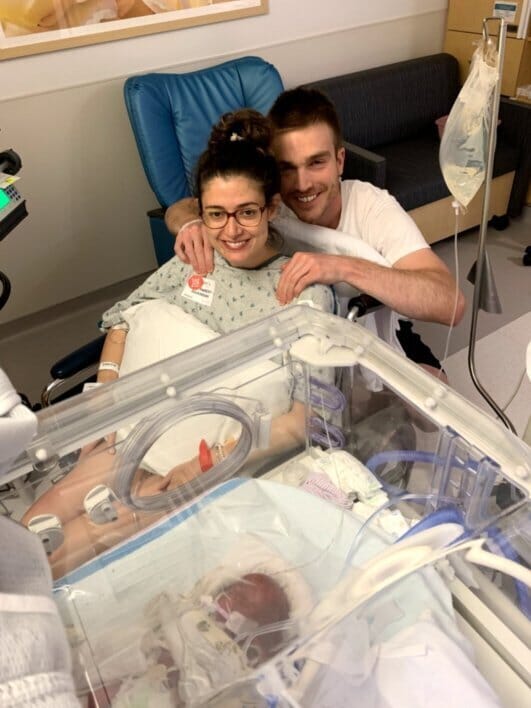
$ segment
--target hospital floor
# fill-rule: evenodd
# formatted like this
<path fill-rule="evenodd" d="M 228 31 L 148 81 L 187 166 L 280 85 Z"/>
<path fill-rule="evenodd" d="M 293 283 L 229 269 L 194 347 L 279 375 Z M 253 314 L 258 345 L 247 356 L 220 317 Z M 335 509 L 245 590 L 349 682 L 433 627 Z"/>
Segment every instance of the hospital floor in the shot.
<path fill-rule="evenodd" d="M 514 425 L 519 436 L 523 436 L 531 414 L 531 383 L 525 373 L 526 349 L 531 339 L 531 267 L 523 266 L 522 259 L 525 248 L 531 244 L 531 207 L 527 207 L 518 219 L 512 219 L 509 227 L 502 232 L 489 228 L 487 235 L 487 249 L 502 310 L 499 315 L 479 310 L 475 352 L 476 372 L 481 383 L 495 401 L 506 413 Z M 490 408 L 475 388 L 470 377 L 467 363 L 473 293 L 473 285 L 466 280 L 470 269 L 476 260 L 479 229 L 475 229 L 458 238 L 459 282 L 467 300 L 467 310 L 462 322 L 452 331 L 444 367 L 453 388 L 488 413 L 494 416 Z M 444 356 L 447 341 L 448 329 L 434 324 L 417 322 L 415 328 L 440 359 Z M 455 273 L 453 238 L 434 244 L 434 250 Z"/>
<path fill-rule="evenodd" d="M 489 228 L 487 239 L 488 250 L 503 311 L 500 315 L 480 312 L 478 320 L 478 343 L 476 347 L 476 363 L 480 380 L 498 403 L 504 406 L 514 394 L 507 411 L 521 436 L 531 412 L 531 384 L 524 375 L 526 346 L 531 337 L 531 268 L 522 265 L 523 250 L 531 243 L 531 207 L 527 207 L 521 217 L 511 220 L 510 226 L 502 232 Z M 48 371 L 52 363 L 98 335 L 96 323 L 105 309 L 133 289 L 143 279 L 143 275 L 100 291 L 0 327 L 0 363 L 19 391 L 24 392 L 33 403 L 39 400 L 41 388 L 49 381 Z M 458 238 L 459 280 L 468 302 L 468 310 L 463 321 L 451 334 L 445 368 L 455 389 L 482 407 L 484 403 L 472 385 L 466 364 L 473 287 L 465 278 L 476 258 L 478 233 L 476 229 Z M 418 322 L 416 329 L 439 357 L 443 357 L 449 329 L 439 325 Z M 434 245 L 434 250 L 454 272 L 454 242 L 451 238 Z"/>

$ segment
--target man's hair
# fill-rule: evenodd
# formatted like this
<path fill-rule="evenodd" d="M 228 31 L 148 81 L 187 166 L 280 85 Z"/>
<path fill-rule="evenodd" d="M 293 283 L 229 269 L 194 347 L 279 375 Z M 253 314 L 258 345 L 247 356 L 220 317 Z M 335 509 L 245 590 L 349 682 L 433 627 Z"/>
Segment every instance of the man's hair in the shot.
<path fill-rule="evenodd" d="M 335 107 L 329 98 L 317 89 L 300 87 L 285 91 L 278 96 L 269 113 L 269 117 L 275 133 L 301 129 L 320 123 L 324 123 L 330 127 L 333 133 L 335 146 L 338 150 L 342 145 L 342 135 L 338 116 Z"/>

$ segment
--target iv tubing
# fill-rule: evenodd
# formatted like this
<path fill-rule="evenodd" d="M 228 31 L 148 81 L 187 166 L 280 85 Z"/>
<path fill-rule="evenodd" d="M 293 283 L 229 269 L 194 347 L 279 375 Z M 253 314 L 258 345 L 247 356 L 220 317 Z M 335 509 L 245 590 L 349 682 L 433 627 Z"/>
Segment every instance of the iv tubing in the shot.
<path fill-rule="evenodd" d="M 507 558 L 512 561 L 518 562 L 519 558 L 518 554 L 509 541 L 501 531 L 495 527 L 491 529 L 487 529 L 487 534 L 495 543 L 503 557 Z M 518 606 L 527 619 L 531 619 L 531 600 L 527 583 L 519 578 L 514 578 L 514 583 Z"/>
<path fill-rule="evenodd" d="M 167 406 L 153 417 L 141 422 L 125 442 L 115 463 L 115 474 L 113 490 L 122 503 L 132 509 L 139 511 L 160 511 L 173 509 L 195 499 L 203 491 L 235 475 L 244 464 L 252 447 L 253 437 L 253 422 L 244 410 L 232 402 L 217 396 L 203 396 Z M 226 415 L 238 421 L 241 425 L 241 432 L 237 444 L 229 456 L 204 473 L 173 489 L 166 492 L 144 497 L 133 496 L 132 489 L 133 480 L 143 458 L 148 450 L 158 439 L 161 435 L 178 422 L 190 416 L 198 415 L 202 413 Z"/>
<path fill-rule="evenodd" d="M 374 473 L 380 465 L 390 462 L 417 462 L 422 463 L 445 464 L 446 460 L 432 452 L 417 450 L 394 450 L 390 451 L 385 451 L 377 453 L 364 463 L 369 470 Z M 454 460 L 452 466 L 457 468 L 466 469 L 469 465 Z"/>
<path fill-rule="evenodd" d="M 425 529 L 444 523 L 455 523 L 463 525 L 464 529 L 463 536 L 454 542 L 470 537 L 470 533 L 464 526 L 463 513 L 455 506 L 445 506 L 429 514 L 423 518 L 401 536 L 395 543 L 408 538 Z M 527 618 L 531 619 L 531 608 L 529 591 L 525 580 L 514 574 L 514 566 L 509 570 L 503 563 L 497 568 L 490 558 L 492 564 L 488 567 L 512 574 L 515 589 L 518 607 Z M 497 546 L 502 557 L 518 565 L 519 558 L 517 553 L 502 532 L 495 527 L 487 528 L 486 534 Z"/>

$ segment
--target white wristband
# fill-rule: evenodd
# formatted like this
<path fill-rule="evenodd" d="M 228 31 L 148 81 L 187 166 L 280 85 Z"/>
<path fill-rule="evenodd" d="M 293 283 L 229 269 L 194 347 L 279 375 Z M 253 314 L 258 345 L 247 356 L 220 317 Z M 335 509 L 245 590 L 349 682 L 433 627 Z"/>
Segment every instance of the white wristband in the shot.
<path fill-rule="evenodd" d="M 196 223 L 202 223 L 202 220 L 199 218 L 198 218 L 188 221 L 181 226 L 177 233 L 176 237 L 178 238 L 183 231 L 189 226 Z"/>
<path fill-rule="evenodd" d="M 103 385 L 103 383 L 101 382 L 97 382 L 93 381 L 95 382 L 88 382 L 84 383 L 82 390 L 82 392 L 90 391 Z"/>
<path fill-rule="evenodd" d="M 99 363 L 98 371 L 113 371 L 117 373 L 119 373 L 120 369 L 119 365 L 117 363 L 108 361 L 103 361 Z"/>

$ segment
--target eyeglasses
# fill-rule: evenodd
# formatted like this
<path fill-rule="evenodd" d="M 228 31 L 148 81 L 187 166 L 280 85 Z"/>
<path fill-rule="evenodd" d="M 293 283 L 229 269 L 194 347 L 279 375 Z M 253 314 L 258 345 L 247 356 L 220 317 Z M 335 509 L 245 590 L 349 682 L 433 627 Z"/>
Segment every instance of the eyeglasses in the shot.
<path fill-rule="evenodd" d="M 230 217 L 234 217 L 237 223 L 244 227 L 251 227 L 258 226 L 261 221 L 263 213 L 267 206 L 260 206 L 252 204 L 232 212 L 228 212 L 220 209 L 207 209 L 202 212 L 201 217 L 206 226 L 213 229 L 220 229 L 226 226 Z"/>

